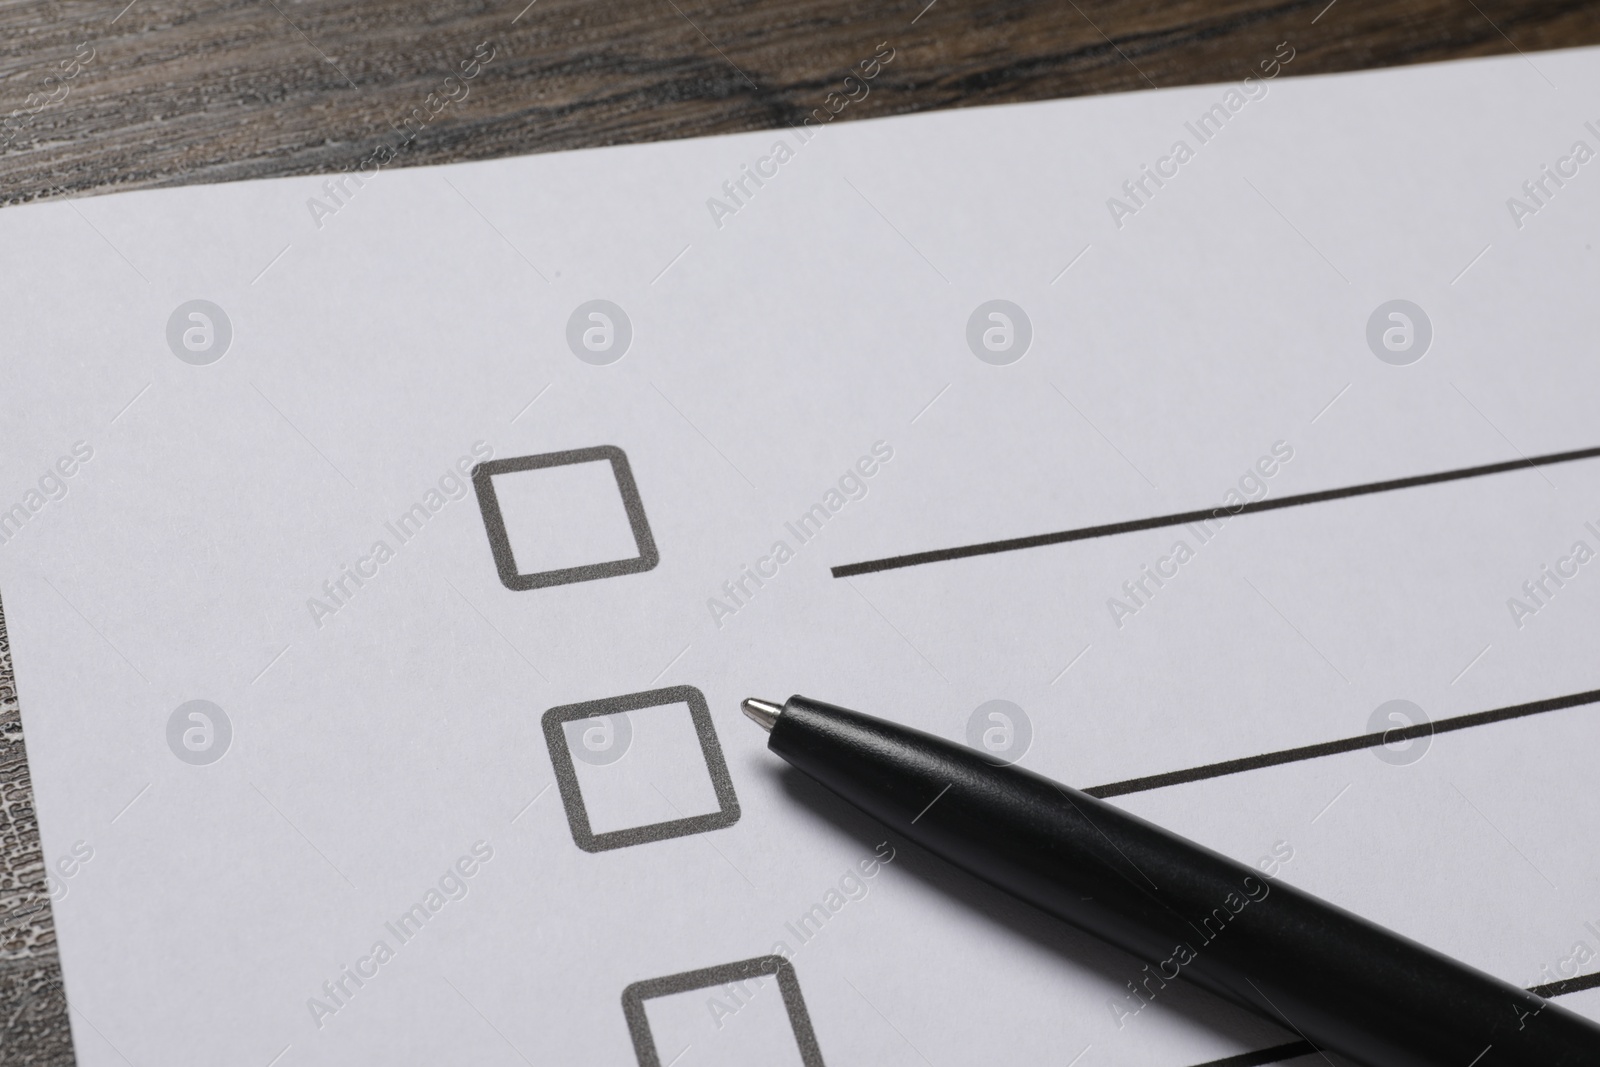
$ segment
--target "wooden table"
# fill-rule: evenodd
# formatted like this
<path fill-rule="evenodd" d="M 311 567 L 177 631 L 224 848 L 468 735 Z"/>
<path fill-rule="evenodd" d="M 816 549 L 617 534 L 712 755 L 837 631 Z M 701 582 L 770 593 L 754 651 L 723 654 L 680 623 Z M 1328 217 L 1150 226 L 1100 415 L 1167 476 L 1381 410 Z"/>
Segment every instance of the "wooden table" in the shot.
<path fill-rule="evenodd" d="M 887 45 L 895 58 L 838 117 L 846 121 L 916 111 L 1238 79 L 1285 40 L 1297 51 L 1287 74 L 1297 75 L 1600 43 L 1600 7 L 1572 0 L 1524 4 L 1495 0 L 1184 0 L 938 0 L 862 6 L 842 0 L 734 0 L 460 0 L 458 10 L 413 0 L 381 4 L 357 0 L 43 0 L 0 12 L 0 114 L 18 108 L 0 137 L 0 189 L 6 203 L 118 189 L 331 171 L 356 166 L 418 108 L 431 119 L 397 162 L 420 164 L 794 125 L 844 92 L 851 69 Z M 445 83 L 484 43 L 494 58 L 468 82 Z M 463 93 L 434 116 L 427 101 Z"/>
<path fill-rule="evenodd" d="M 393 163 L 422 164 L 797 125 L 819 107 L 845 121 L 943 108 L 1236 80 L 1284 41 L 1296 51 L 1288 76 L 1600 43 L 1600 5 L 1564 0 L 1519 5 L 1505 0 L 1182 0 L 921 0 L 868 7 L 832 0 L 803 5 L 769 0 L 461 0 L 458 11 L 418 0 L 218 0 L 44 0 L 0 8 L 0 196 L 6 204 L 123 189 L 346 170 L 415 131 Z M 73 1053 L 4 625 L 0 616 L 0 1064 L 70 1065 Z M 866 85 L 846 79 L 887 48 L 894 56 Z"/>

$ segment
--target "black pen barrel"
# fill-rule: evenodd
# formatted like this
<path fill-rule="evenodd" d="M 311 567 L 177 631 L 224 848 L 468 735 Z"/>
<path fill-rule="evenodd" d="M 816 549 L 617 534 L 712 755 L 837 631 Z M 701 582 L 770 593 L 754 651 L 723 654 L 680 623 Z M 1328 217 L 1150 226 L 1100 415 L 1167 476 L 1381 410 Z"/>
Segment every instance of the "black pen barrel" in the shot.
<path fill-rule="evenodd" d="M 1371 1067 L 1589 1067 L 1600 1064 L 1600 1027 L 1573 1013 L 1106 803 L 1016 766 L 1000 766 L 975 750 L 852 711 L 797 696 L 788 701 L 772 727 L 768 746 L 794 766 L 915 843 L 1017 897 L 1132 954 L 1144 965 L 1110 1001 L 1132 1015 L 1171 981 L 1187 980 L 1296 1032 L 1314 1045 Z"/>

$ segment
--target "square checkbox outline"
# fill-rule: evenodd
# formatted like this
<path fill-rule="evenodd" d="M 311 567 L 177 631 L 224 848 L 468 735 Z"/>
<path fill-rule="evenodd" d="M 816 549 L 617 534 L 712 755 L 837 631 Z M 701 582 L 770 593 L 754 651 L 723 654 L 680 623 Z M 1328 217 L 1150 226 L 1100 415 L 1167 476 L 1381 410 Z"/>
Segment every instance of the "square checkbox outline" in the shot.
<path fill-rule="evenodd" d="M 633 983 L 622 993 L 622 1007 L 640 1067 L 662 1067 L 643 1002 L 648 999 L 721 986 L 765 976 L 775 976 L 801 1057 L 803 1067 L 825 1067 L 793 966 L 782 956 L 770 955 Z"/>
<path fill-rule="evenodd" d="M 499 579 L 509 590 L 523 591 L 652 570 L 659 562 L 659 556 L 626 454 L 617 446 L 603 445 L 588 448 L 487 461 L 473 468 L 472 479 Z M 497 475 L 601 460 L 610 462 L 639 554 L 633 558 L 525 574 L 519 574 L 492 478 Z"/>
<path fill-rule="evenodd" d="M 541 720 L 555 776 L 575 844 L 583 851 L 594 853 L 720 829 L 736 823 L 742 814 L 703 692 L 687 684 L 549 708 Z M 568 722 L 681 703 L 687 705 L 720 809 L 714 812 L 596 834 L 591 828 L 563 725 Z"/>

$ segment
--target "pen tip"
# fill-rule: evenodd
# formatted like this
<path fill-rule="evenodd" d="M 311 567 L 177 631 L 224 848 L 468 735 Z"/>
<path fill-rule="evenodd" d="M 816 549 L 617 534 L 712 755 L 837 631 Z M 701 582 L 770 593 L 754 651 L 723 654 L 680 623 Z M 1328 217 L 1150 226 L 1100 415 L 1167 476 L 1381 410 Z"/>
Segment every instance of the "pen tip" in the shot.
<path fill-rule="evenodd" d="M 747 716 L 768 732 L 772 731 L 783 710 L 782 706 L 768 701 L 755 698 L 746 698 L 741 705 L 742 709 Z"/>

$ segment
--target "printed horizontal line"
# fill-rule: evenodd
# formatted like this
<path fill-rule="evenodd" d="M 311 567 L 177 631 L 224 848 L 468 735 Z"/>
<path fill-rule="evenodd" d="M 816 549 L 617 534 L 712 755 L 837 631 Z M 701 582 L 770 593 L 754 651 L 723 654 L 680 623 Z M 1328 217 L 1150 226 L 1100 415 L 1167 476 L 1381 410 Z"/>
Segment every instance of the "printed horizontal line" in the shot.
<path fill-rule="evenodd" d="M 1600 987 L 1600 972 L 1579 976 L 1529 988 L 1529 992 L 1544 998 L 1548 998 L 1565 995 L 1593 988 Z"/>
<path fill-rule="evenodd" d="M 903 555 L 831 567 L 832 577 L 843 578 L 914 566 L 1008 552 L 1186 524 L 1211 519 L 1224 519 L 1243 515 L 1541 467 L 1600 457 L 1600 446 L 1502 462 L 1243 503 L 1236 507 L 1220 506 L 1198 510 Z"/>
<path fill-rule="evenodd" d="M 1600 702 L 1600 689 L 1469 714 L 1326 742 L 1152 775 L 1084 789 L 1088 795 L 1103 799 L 1290 763 L 1432 736 L 1438 734 Z"/>
<path fill-rule="evenodd" d="M 1378 746 L 1579 706 L 1600 703 L 1600 689 L 1583 692 L 1369 734 L 1129 780 L 1083 790 L 1087 794 L 1103 799 L 1267 767 Z M 1302 1040 L 1197 1064 L 1193 1067 L 1264 1067 L 1316 1053 L 1318 1048 Z M 1600 986 L 1600 972 L 1528 988 L 1536 995 L 1548 999 Z"/>

